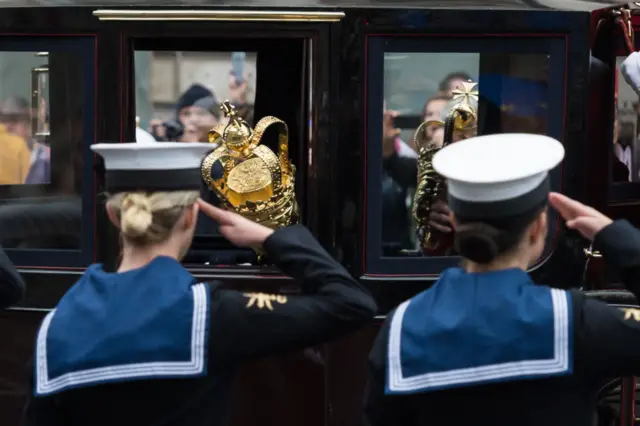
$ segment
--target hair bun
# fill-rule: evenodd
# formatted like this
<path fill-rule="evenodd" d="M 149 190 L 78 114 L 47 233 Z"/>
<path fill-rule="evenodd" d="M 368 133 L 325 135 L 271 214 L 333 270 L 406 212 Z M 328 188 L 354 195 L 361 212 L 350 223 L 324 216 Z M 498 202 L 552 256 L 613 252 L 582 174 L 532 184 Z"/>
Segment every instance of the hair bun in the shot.
<path fill-rule="evenodd" d="M 121 218 L 120 220 L 121 232 L 126 236 L 132 238 L 140 237 L 146 234 L 153 222 L 153 218 L 150 201 L 145 194 L 135 193 L 131 193 L 126 195 L 122 202 Z"/>
<path fill-rule="evenodd" d="M 500 235 L 500 231 L 494 227 L 483 223 L 471 223 L 457 226 L 455 232 L 455 247 L 461 256 L 477 263 L 484 264 L 488 263 L 495 259 L 500 253 L 498 242 L 497 240 Z"/>

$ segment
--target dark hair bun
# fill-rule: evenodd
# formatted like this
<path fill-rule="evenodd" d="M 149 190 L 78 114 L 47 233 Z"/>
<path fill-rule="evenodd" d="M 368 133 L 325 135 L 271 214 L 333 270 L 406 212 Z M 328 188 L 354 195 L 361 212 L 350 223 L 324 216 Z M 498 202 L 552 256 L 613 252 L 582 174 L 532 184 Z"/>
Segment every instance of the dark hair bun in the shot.
<path fill-rule="evenodd" d="M 457 226 L 455 232 L 455 247 L 459 254 L 465 258 L 476 263 L 485 264 L 490 262 L 496 258 L 500 253 L 499 242 L 501 231 L 490 225 L 483 223 L 471 223 Z"/>

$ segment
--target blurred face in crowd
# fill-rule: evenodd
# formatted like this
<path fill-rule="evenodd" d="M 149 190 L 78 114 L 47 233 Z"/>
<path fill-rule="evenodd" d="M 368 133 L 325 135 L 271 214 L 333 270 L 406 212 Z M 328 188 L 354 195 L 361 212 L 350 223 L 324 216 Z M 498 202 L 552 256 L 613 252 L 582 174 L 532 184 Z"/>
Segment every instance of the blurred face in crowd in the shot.
<path fill-rule="evenodd" d="M 447 104 L 447 99 L 434 99 L 427 103 L 424 113 L 424 121 L 435 120 L 441 120 L 441 112 Z"/>
<path fill-rule="evenodd" d="M 448 96 L 453 96 L 453 91 L 458 89 L 462 89 L 463 87 L 463 83 L 466 81 L 461 78 L 454 78 L 450 80 L 449 81 L 448 86 L 448 90 L 446 94 Z"/>
<path fill-rule="evenodd" d="M 440 99 L 436 98 L 431 100 L 426 104 L 424 112 L 423 121 L 429 121 L 434 120 L 441 121 L 441 114 L 442 110 L 446 107 L 448 101 L 445 99 Z M 435 131 L 437 127 L 436 125 L 431 125 L 427 127 L 427 128 L 425 133 L 429 139 L 432 139 Z"/>
<path fill-rule="evenodd" d="M 433 133 L 431 140 L 432 144 L 437 147 L 441 147 L 443 146 L 444 138 L 444 128 L 442 127 L 436 127 L 438 128 L 434 128 Z"/>
<path fill-rule="evenodd" d="M 208 142 L 208 131 L 219 122 L 215 116 L 205 109 L 197 106 L 190 106 L 181 109 L 179 113 L 179 119 L 184 127 L 184 133 L 180 141 L 183 142 Z"/>

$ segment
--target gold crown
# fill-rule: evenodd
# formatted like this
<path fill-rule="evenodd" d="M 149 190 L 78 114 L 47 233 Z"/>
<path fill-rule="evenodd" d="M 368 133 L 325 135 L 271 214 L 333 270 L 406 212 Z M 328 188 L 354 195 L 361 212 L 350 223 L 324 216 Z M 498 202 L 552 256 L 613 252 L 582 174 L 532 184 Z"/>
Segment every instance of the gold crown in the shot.
<path fill-rule="evenodd" d="M 427 148 L 430 142 L 425 136 L 426 129 L 429 127 L 445 127 L 445 132 L 446 136 L 442 147 L 452 142 L 454 137 L 460 139 L 464 139 L 474 136 L 477 132 L 477 118 L 478 92 L 477 83 L 470 81 L 462 83 L 462 87 L 453 91 L 453 95 L 452 99 L 444 110 L 443 120 L 431 120 L 423 122 L 417 129 L 414 137 L 414 141 L 419 149 L 423 147 Z"/>
<path fill-rule="evenodd" d="M 228 124 L 219 124 L 209 131 L 209 142 L 220 145 L 203 160 L 201 171 L 203 179 L 207 186 L 217 194 L 225 207 L 245 217 L 274 229 L 296 223 L 299 218 L 299 209 L 295 196 L 295 167 L 288 158 L 288 129 L 286 123 L 276 117 L 268 116 L 261 119 L 253 130 L 247 122 L 237 115 L 235 108 L 227 100 L 219 107 L 229 119 Z M 278 127 L 278 155 L 261 143 L 265 131 L 272 126 Z"/>
<path fill-rule="evenodd" d="M 443 196 L 444 178 L 435 172 L 432 163 L 433 155 L 445 146 L 458 140 L 471 137 L 477 135 L 477 113 L 478 95 L 477 84 L 470 81 L 462 84 L 462 88 L 453 91 L 453 99 L 445 110 L 444 120 L 431 120 L 423 122 L 416 131 L 414 138 L 415 145 L 418 149 L 418 185 L 414 197 L 412 215 L 417 227 L 418 239 L 424 252 L 431 255 L 443 255 L 448 246 L 442 242 L 445 236 L 435 234 L 429 224 L 431 213 L 434 203 Z M 426 131 L 429 126 L 444 127 L 444 136 L 442 145 L 437 145 L 426 136 Z"/>

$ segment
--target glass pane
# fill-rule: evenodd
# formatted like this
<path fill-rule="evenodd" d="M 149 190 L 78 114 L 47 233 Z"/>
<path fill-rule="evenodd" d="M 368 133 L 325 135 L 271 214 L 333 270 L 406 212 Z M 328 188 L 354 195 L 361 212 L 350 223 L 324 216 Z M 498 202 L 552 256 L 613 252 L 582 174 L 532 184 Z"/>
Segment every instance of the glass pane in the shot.
<path fill-rule="evenodd" d="M 616 118 L 614 122 L 613 151 L 611 170 L 612 174 L 612 180 L 615 183 L 628 182 L 640 182 L 640 160 L 638 157 L 638 133 L 639 113 L 638 96 L 631 86 L 628 85 L 620 73 L 620 66 L 626 57 L 618 57 L 617 62 L 618 67 L 617 84 L 616 109 Z"/>
<path fill-rule="evenodd" d="M 35 249 L 79 249 L 82 229 L 81 183 L 82 179 L 83 114 L 85 70 L 82 55 L 69 52 L 0 52 L 0 74 L 3 78 L 0 82 L 0 142 L 3 148 L 0 152 L 0 242 L 6 248 Z"/>
<path fill-rule="evenodd" d="M 226 120 L 220 109 L 220 103 L 228 99 L 244 119 L 253 125 L 253 113 L 256 90 L 256 72 L 257 52 L 198 52 L 176 51 L 136 51 L 135 56 L 136 90 L 136 111 L 138 126 L 136 133 L 137 143 L 152 143 L 157 141 L 194 142 L 208 142 L 208 133 L 210 129 Z M 233 250 L 225 252 L 231 246 L 218 234 L 216 224 L 202 213 L 199 218 L 192 250 L 184 261 L 188 263 L 234 264 L 254 261 L 253 251 L 247 250 L 246 255 Z M 203 185 L 202 197 L 208 201 L 218 204 L 215 194 Z M 211 249 L 222 249 L 213 253 Z"/>
<path fill-rule="evenodd" d="M 165 51 L 136 51 L 135 56 L 136 86 L 136 112 L 139 129 L 136 134 L 141 138 L 151 141 L 155 140 L 185 142 L 208 141 L 208 131 L 223 119 L 219 108 L 220 102 L 228 99 L 243 115 L 247 121 L 252 121 L 253 106 L 255 98 L 256 78 L 256 53 L 248 52 L 187 52 Z"/>
<path fill-rule="evenodd" d="M 435 179 L 417 189 L 418 159 L 418 147 L 415 139 L 417 126 L 426 121 L 434 121 L 418 134 L 421 146 L 428 147 L 432 154 L 445 144 L 480 133 L 485 134 L 519 132 L 545 134 L 547 129 L 548 75 L 548 54 L 456 53 L 407 53 L 393 52 L 384 55 L 384 89 L 385 109 L 383 119 L 382 234 L 382 256 L 425 255 L 438 256 L 455 255 L 451 230 L 450 215 L 446 206 L 446 185 L 433 171 L 427 172 Z M 463 97 L 467 99 L 477 117 L 465 132 L 455 132 L 451 141 L 444 141 L 446 116 Z M 416 198 L 416 193 L 428 194 Z"/>

